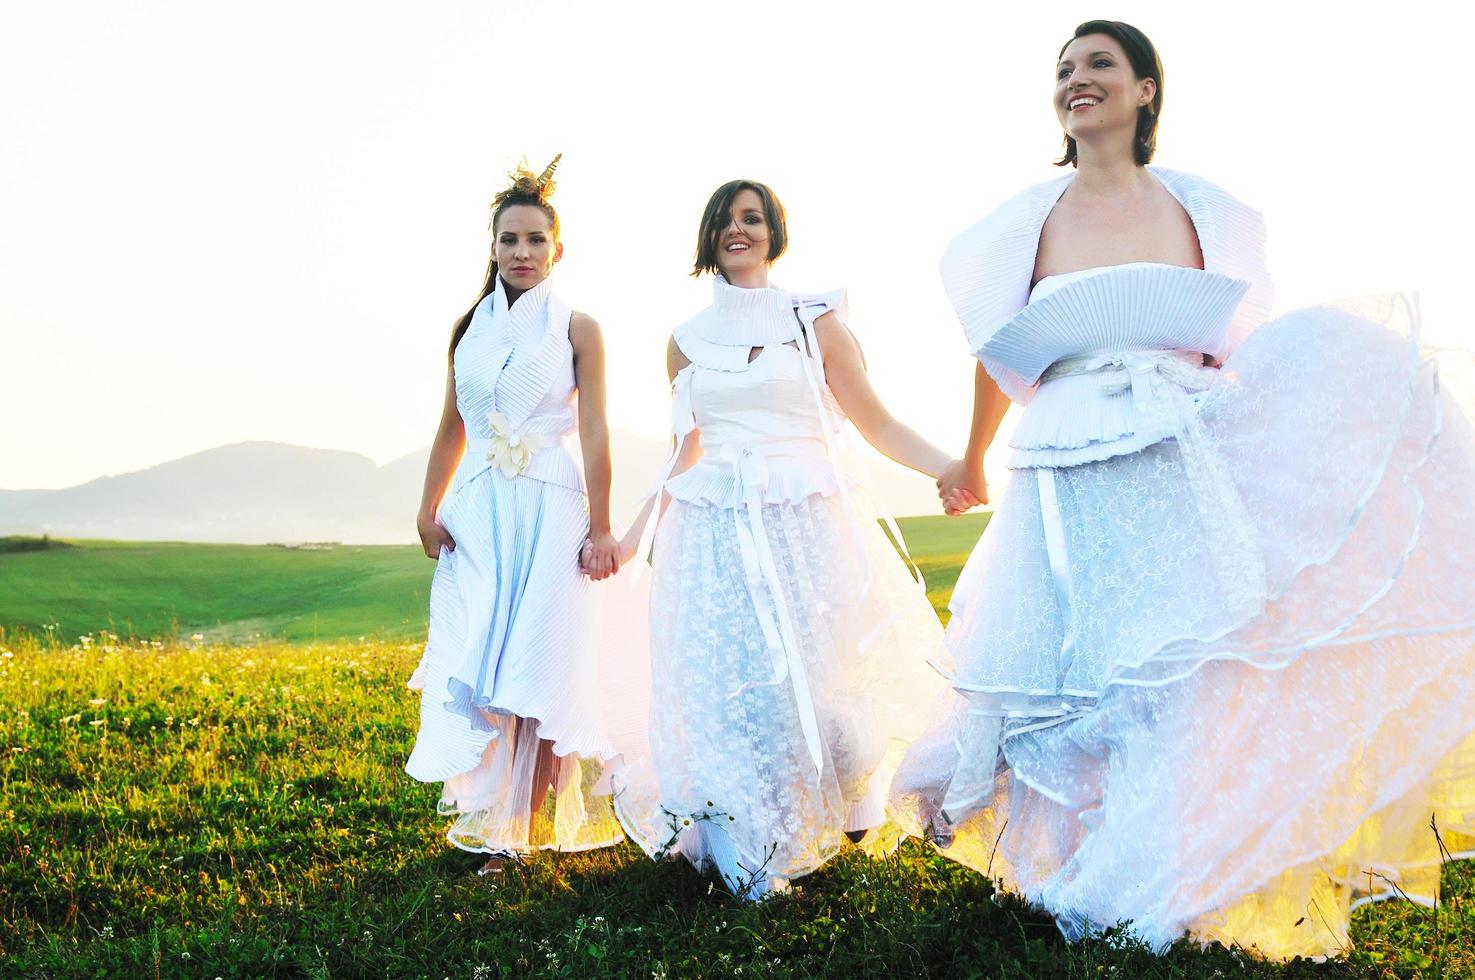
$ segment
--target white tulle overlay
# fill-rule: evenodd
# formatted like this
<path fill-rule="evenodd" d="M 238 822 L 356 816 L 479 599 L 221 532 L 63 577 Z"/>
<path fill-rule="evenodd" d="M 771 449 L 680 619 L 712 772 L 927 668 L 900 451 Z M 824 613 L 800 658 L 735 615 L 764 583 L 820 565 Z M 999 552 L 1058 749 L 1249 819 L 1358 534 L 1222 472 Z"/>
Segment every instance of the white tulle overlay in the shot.
<path fill-rule="evenodd" d="M 652 770 L 616 776 L 619 814 L 632 837 L 654 856 L 681 854 L 700 864 L 717 848 L 713 863 L 735 892 L 756 896 L 770 886 L 769 879 L 787 880 L 819 868 L 844 842 L 844 832 L 880 828 L 886 821 L 880 798 L 897 761 L 894 745 L 919 733 L 928 701 L 940 685 L 923 658 L 942 649 L 937 618 L 877 524 L 872 523 L 863 543 L 872 573 L 867 584 L 849 521 L 835 498 L 815 494 L 795 503 L 765 504 L 763 518 L 788 607 L 803 611 L 793 619 L 823 744 L 823 766 L 818 770 L 809 757 L 792 684 L 774 681 L 768 645 L 754 614 L 731 509 L 675 500 L 658 536 L 652 606 Z M 713 844 L 713 833 L 730 839 Z"/>
<path fill-rule="evenodd" d="M 561 440 L 572 431 L 574 386 L 566 309 L 560 314 L 544 283 L 507 309 L 500 283 L 456 349 L 457 402 L 467 429 L 468 450 L 437 516 L 457 546 L 442 550 L 432 583 L 429 632 L 424 655 L 408 686 L 422 691 L 420 729 L 406 771 L 419 780 L 444 782 L 439 811 L 457 817 L 447 836 L 452 844 L 471 851 L 577 850 L 617 843 L 623 836 L 611 808 L 606 768 L 643 728 L 648 695 L 646 656 L 648 582 L 627 575 L 594 584 L 579 570 L 579 553 L 589 528 L 580 470 Z M 521 432 L 540 436 L 517 444 L 534 447 L 508 464 L 508 447 Z"/>
<path fill-rule="evenodd" d="M 1441 858 L 1430 818 L 1455 852 L 1475 848 L 1475 536 L 1468 519 L 1475 478 L 1475 435 L 1459 403 L 1415 338 L 1416 314 L 1401 298 L 1346 309 L 1314 308 L 1285 315 L 1254 332 L 1198 396 L 1179 436 L 1072 466 L 1017 468 L 990 526 L 957 582 L 948 637 L 956 692 L 939 700 L 928 734 L 913 747 L 893 786 L 894 801 L 952 857 L 994 876 L 1050 910 L 1070 937 L 1129 921 L 1136 933 L 1158 948 L 1184 935 L 1233 942 L 1275 957 L 1335 952 L 1344 946 L 1350 909 L 1399 891 L 1425 900 L 1435 894 Z"/>
<path fill-rule="evenodd" d="M 942 630 L 921 588 L 882 529 L 867 496 L 834 466 L 817 363 L 804 353 L 805 335 L 816 313 L 778 290 L 737 290 L 720 281 L 712 322 L 677 330 L 676 339 L 693 362 L 676 380 L 675 427 L 679 438 L 700 429 L 703 460 L 663 485 L 672 499 L 655 540 L 651 602 L 650 758 L 614 774 L 617 813 L 630 836 L 654 857 L 681 856 L 716 873 L 739 897 L 758 898 L 823 865 L 845 841 L 846 833 L 868 832 L 864 846 L 883 850 L 899 839 L 884 807 L 885 790 L 906 743 L 920 733 L 928 705 L 945 685 L 927 661 L 944 655 Z"/>

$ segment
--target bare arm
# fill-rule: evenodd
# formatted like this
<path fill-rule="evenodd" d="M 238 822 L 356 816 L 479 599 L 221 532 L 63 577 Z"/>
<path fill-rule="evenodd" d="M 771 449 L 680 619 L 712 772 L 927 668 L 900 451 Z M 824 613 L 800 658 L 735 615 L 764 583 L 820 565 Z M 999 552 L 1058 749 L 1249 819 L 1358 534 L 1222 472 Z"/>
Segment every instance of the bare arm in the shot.
<path fill-rule="evenodd" d="M 982 363 L 978 361 L 975 365 L 973 413 L 966 455 L 939 478 L 938 487 L 948 513 L 960 513 L 972 506 L 988 502 L 987 488 L 983 470 L 984 457 L 1010 404 L 1009 398 L 988 374 Z"/>
<path fill-rule="evenodd" d="M 456 404 L 454 369 L 453 365 L 448 369 L 442 416 L 430 452 L 419 511 L 417 515 L 417 528 L 426 556 L 437 559 L 443 546 L 453 551 L 456 545 L 450 534 L 436 522 L 436 513 L 464 452 L 466 440 L 464 424 Z"/>
<path fill-rule="evenodd" d="M 815 330 L 829 386 L 841 408 L 862 435 L 873 447 L 898 463 L 937 478 L 952 462 L 949 456 L 891 415 L 879 398 L 869 380 L 858 344 L 845 324 L 831 310 L 815 321 Z"/>
<path fill-rule="evenodd" d="M 612 469 L 606 408 L 605 358 L 602 337 L 598 324 L 586 314 L 574 313 L 570 321 L 569 334 L 573 350 L 575 378 L 578 391 L 579 434 L 582 451 L 590 521 L 589 535 L 590 549 L 583 563 L 585 572 L 595 580 L 604 579 L 618 569 L 618 545 L 610 530 L 609 503 Z"/>

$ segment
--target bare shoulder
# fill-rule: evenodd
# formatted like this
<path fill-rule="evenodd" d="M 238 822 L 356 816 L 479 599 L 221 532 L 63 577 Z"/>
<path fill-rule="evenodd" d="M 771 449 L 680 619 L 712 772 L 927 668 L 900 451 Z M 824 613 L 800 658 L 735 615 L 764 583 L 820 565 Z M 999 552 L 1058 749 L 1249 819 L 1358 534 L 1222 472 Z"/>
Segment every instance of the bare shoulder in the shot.
<path fill-rule="evenodd" d="M 854 352 L 858 354 L 860 349 L 858 342 L 853 333 L 837 311 L 829 309 L 814 321 L 816 339 L 822 354 L 827 357 L 833 354 Z"/>
<path fill-rule="evenodd" d="M 571 313 L 569 325 L 569 336 L 570 342 L 576 352 L 596 349 L 602 346 L 602 337 L 599 325 L 590 315 L 576 311 Z"/>
<path fill-rule="evenodd" d="M 596 320 L 588 314 L 578 311 L 573 311 L 570 316 L 569 330 L 571 335 L 580 334 L 598 336 L 600 328 Z"/>

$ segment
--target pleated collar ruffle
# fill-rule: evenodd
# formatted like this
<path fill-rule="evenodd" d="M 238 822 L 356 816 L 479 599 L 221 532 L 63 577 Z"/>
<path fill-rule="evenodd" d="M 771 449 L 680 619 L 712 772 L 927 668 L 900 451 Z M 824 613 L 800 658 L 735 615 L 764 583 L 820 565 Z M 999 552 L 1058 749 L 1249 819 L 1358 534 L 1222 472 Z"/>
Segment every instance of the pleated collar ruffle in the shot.
<path fill-rule="evenodd" d="M 735 347 L 750 348 L 785 343 L 795 338 L 799 326 L 794 313 L 794 300 L 788 292 L 778 287 L 744 288 L 731 285 L 721 275 L 714 277 L 714 302 L 707 312 L 687 325 L 689 335 L 708 343 Z"/>

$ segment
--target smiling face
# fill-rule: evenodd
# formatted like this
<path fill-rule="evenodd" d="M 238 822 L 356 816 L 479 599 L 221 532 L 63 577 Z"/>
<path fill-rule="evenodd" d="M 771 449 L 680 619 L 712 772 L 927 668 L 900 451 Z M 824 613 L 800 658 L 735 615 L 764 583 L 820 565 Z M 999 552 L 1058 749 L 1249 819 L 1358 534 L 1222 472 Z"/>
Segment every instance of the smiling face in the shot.
<path fill-rule="evenodd" d="M 768 224 L 762 199 L 756 191 L 744 188 L 733 198 L 727 222 L 715 228 L 716 262 L 724 277 L 731 281 L 768 264 L 771 247 L 772 230 Z"/>
<path fill-rule="evenodd" d="M 1118 134 L 1130 144 L 1135 136 L 1139 111 L 1152 102 L 1158 84 L 1151 78 L 1138 79 L 1120 44 L 1106 34 L 1088 34 L 1071 40 L 1057 62 L 1054 102 L 1058 117 L 1067 135 L 1078 141 L 1094 141 L 1107 134 Z"/>
<path fill-rule="evenodd" d="M 508 285 L 519 291 L 531 289 L 548 277 L 554 264 L 562 259 L 563 244 L 554 240 L 552 220 L 543 209 L 534 205 L 519 205 L 508 206 L 496 219 L 494 252 L 499 274 Z"/>

